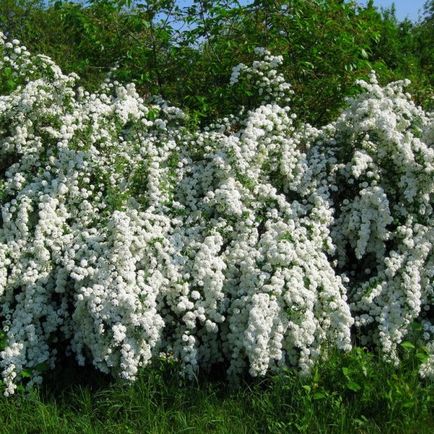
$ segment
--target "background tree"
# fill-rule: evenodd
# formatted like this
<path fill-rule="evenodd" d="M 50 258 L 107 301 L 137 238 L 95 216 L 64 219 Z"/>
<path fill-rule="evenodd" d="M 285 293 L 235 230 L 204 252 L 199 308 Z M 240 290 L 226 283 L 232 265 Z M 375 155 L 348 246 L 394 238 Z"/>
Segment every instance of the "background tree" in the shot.
<path fill-rule="evenodd" d="M 189 111 L 193 123 L 206 122 L 231 113 L 240 102 L 248 108 L 255 103 L 247 88 L 235 94 L 228 82 L 233 64 L 252 62 L 254 47 L 263 46 L 284 57 L 284 71 L 295 91 L 291 107 L 300 116 L 316 126 L 331 120 L 344 103 L 346 97 L 358 91 L 354 84 L 357 79 L 366 77 L 372 69 L 376 70 L 382 83 L 409 77 L 412 82 L 410 90 L 418 103 L 432 108 L 433 72 L 433 1 L 427 1 L 423 19 L 418 23 L 397 20 L 393 8 L 379 12 L 372 1 L 361 7 L 356 1 L 328 0 L 255 0 L 246 5 L 233 0 L 194 0 L 189 7 L 175 0 L 150 0 L 141 2 L 129 0 L 90 0 L 86 2 L 27 0 L 4 0 L 0 6 L 0 27 L 9 35 L 23 41 L 30 51 L 50 55 L 65 71 L 79 73 L 84 86 L 93 89 L 110 73 L 120 81 L 134 81 L 142 94 L 158 94 Z"/>

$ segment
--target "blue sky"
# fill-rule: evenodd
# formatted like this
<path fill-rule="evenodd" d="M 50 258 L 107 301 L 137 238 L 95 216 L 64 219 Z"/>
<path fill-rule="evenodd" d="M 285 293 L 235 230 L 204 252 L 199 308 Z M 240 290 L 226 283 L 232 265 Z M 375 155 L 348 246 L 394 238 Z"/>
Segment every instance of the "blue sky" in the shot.
<path fill-rule="evenodd" d="M 389 8 L 394 2 L 396 9 L 396 15 L 399 20 L 405 20 L 403 19 L 408 18 L 413 21 L 417 21 L 421 13 L 424 4 L 426 0 L 374 0 L 375 5 L 379 8 Z M 180 0 L 179 3 L 184 4 L 191 4 L 191 1 L 187 0 Z M 366 4 L 367 0 L 356 0 L 361 4 Z M 251 2 L 248 0 L 241 0 L 241 4 L 242 3 L 246 4 Z"/>
<path fill-rule="evenodd" d="M 408 18 L 416 22 L 422 10 L 425 0 L 375 0 L 376 6 L 381 7 L 390 7 L 394 2 L 396 7 L 396 14 L 398 19 L 401 20 Z M 365 4 L 366 0 L 360 2 L 361 4 Z"/>
<path fill-rule="evenodd" d="M 394 2 L 396 7 L 396 14 L 398 19 L 401 20 L 408 18 L 414 21 L 417 21 L 423 8 L 425 0 L 373 0 L 377 7 L 382 8 L 390 7 Z M 186 5 L 193 3 L 191 0 L 178 0 L 179 4 Z M 366 4 L 366 0 L 356 0 L 361 4 Z M 244 4 L 249 3 L 249 0 L 239 0 Z M 74 0 L 77 1 L 84 1 L 82 0 Z"/>

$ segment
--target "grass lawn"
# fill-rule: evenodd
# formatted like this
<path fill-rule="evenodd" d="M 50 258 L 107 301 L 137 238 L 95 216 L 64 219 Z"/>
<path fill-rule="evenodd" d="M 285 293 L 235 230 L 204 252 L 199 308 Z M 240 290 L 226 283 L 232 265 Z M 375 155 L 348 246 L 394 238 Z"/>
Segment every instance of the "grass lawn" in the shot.
<path fill-rule="evenodd" d="M 347 355 L 335 355 L 318 366 L 309 378 L 301 378 L 290 371 L 286 374 L 265 379 L 244 381 L 240 385 L 230 387 L 217 373 L 192 383 L 183 382 L 176 374 L 176 366 L 157 366 L 144 371 L 137 382 L 131 386 L 114 382 L 90 369 L 79 369 L 66 363 L 55 372 L 48 375 L 44 386 L 27 396 L 17 395 L 11 398 L 0 398 L 0 433 L 5 433 L 185 433 L 262 433 L 390 433 L 434 433 L 434 383 L 419 380 L 416 367 L 416 350 L 407 348 L 402 366 L 395 368 L 381 361 L 375 356 L 357 348 Z"/>

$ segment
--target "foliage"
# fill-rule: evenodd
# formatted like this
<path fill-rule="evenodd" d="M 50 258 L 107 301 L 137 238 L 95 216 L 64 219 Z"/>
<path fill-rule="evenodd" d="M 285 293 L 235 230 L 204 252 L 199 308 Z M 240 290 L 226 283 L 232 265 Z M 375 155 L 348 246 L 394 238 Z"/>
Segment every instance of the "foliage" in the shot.
<path fill-rule="evenodd" d="M 11 38 L 18 38 L 33 52 L 49 55 L 65 72 L 77 72 L 89 89 L 95 89 L 109 72 L 122 82 L 135 82 L 141 95 L 158 94 L 192 114 L 191 124 L 204 124 L 234 112 L 240 102 L 234 99 L 228 79 L 233 65 L 240 62 L 249 63 L 254 60 L 254 48 L 261 45 L 283 56 L 285 75 L 296 92 L 291 106 L 297 115 L 317 126 L 333 120 L 344 104 L 344 97 L 358 92 L 354 84 L 357 79 L 366 79 L 371 69 L 376 69 L 381 83 L 406 78 L 412 79 L 411 92 L 418 103 L 432 109 L 433 73 L 432 48 L 433 42 L 432 13 L 427 2 L 425 18 L 419 23 L 397 22 L 392 9 L 381 13 L 370 2 L 364 7 L 353 1 L 255 0 L 244 5 L 230 0 L 194 1 L 187 8 L 172 0 L 156 0 L 144 2 L 128 2 L 116 0 L 95 0 L 87 2 L 54 1 L 47 6 L 39 0 L 5 0 L 0 7 L 0 27 Z M 249 104 L 249 95 L 241 95 L 241 103 Z"/>

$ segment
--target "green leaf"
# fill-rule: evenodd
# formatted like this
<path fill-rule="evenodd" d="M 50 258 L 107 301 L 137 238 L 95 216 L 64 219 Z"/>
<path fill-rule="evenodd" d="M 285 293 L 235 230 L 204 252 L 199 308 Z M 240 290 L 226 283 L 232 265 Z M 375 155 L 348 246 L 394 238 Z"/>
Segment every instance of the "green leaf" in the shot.
<path fill-rule="evenodd" d="M 407 351 L 410 351 L 415 349 L 415 347 L 412 343 L 408 341 L 405 341 L 400 344 L 403 349 Z"/>
<path fill-rule="evenodd" d="M 150 109 L 148 113 L 148 119 L 151 120 L 155 120 L 158 116 L 159 111 L 156 109 Z"/>
<path fill-rule="evenodd" d="M 0 349 L 2 349 L 6 346 L 7 340 L 6 334 L 2 332 L 0 332 Z"/>
<path fill-rule="evenodd" d="M 47 370 L 48 369 L 48 365 L 47 362 L 43 362 L 41 363 L 40 363 L 34 367 L 34 370 L 39 371 L 37 372 L 42 372 Z"/>
<path fill-rule="evenodd" d="M 18 384 L 16 388 L 16 391 L 19 393 L 23 393 L 25 390 L 24 386 L 22 384 Z"/>
<path fill-rule="evenodd" d="M 417 351 L 416 354 L 416 358 L 422 363 L 426 363 L 429 358 L 429 356 L 427 352 L 425 351 Z"/>
<path fill-rule="evenodd" d="M 24 369 L 20 374 L 22 378 L 30 378 L 31 376 L 31 370 L 29 369 Z"/>
<path fill-rule="evenodd" d="M 10 79 L 6 81 L 6 83 L 8 90 L 13 90 L 16 86 L 16 84 L 14 80 Z"/>
<path fill-rule="evenodd" d="M 11 77 L 13 75 L 13 71 L 10 67 L 6 67 L 5 69 L 4 67 L 3 73 L 4 73 L 6 77 Z"/>
<path fill-rule="evenodd" d="M 411 329 L 416 332 L 421 332 L 423 331 L 423 327 L 421 323 L 417 322 L 413 322 L 411 325 Z"/>
<path fill-rule="evenodd" d="M 351 372 L 349 368 L 348 367 L 344 367 L 343 366 L 342 371 L 345 377 L 350 377 Z"/>
<path fill-rule="evenodd" d="M 347 388 L 355 392 L 359 391 L 361 388 L 361 386 L 357 383 L 353 381 L 348 381 L 347 386 Z"/>

